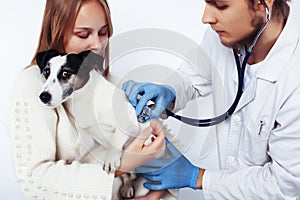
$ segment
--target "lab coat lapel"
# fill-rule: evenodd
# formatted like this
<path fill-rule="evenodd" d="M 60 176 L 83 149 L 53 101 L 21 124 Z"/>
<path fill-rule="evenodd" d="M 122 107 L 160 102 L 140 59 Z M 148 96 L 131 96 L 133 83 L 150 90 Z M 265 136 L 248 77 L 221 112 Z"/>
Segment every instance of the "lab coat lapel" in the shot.
<path fill-rule="evenodd" d="M 244 107 L 252 101 L 253 101 L 253 100 L 255 96 L 257 85 L 257 80 L 258 79 L 254 78 L 251 80 L 250 81 L 248 85 L 245 89 L 243 93 L 239 102 L 235 111 L 236 112 L 243 108 Z"/>
<path fill-rule="evenodd" d="M 293 21 L 288 20 L 285 27 L 289 26 L 289 28 L 285 28 L 282 32 L 278 39 L 263 62 L 260 70 L 258 71 L 257 78 L 253 78 L 245 89 L 245 90 L 235 111 L 236 112 L 254 100 L 255 95 L 257 88 L 257 83 L 258 79 L 261 80 L 267 81 L 271 83 L 275 83 L 286 64 L 295 50 L 298 42 L 297 38 L 297 34 L 299 34 L 297 27 Z"/>

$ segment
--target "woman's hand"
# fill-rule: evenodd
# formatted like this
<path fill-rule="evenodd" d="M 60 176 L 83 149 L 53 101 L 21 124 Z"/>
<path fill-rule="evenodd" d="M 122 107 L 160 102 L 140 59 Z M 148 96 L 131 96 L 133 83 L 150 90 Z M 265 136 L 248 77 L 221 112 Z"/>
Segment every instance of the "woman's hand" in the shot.
<path fill-rule="evenodd" d="M 158 123 L 152 122 L 151 122 L 149 127 L 146 129 L 125 149 L 123 154 L 121 158 L 121 165 L 119 169 L 115 172 L 115 176 L 117 176 L 121 175 L 121 174 L 132 170 L 139 166 L 140 166 L 156 158 L 159 153 L 165 148 L 165 136 L 163 130 Z M 150 144 L 146 145 L 144 144 L 151 134 L 155 136 L 155 138 Z"/>
<path fill-rule="evenodd" d="M 159 200 L 161 196 L 162 196 L 165 191 L 163 190 L 159 191 L 149 191 L 145 196 L 134 198 L 134 200 Z"/>

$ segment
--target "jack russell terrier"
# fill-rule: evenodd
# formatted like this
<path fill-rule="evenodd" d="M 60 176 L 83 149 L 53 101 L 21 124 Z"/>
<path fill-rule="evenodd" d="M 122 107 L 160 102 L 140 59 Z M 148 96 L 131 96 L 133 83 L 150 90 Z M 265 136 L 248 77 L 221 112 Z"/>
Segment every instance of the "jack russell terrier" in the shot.
<path fill-rule="evenodd" d="M 142 131 L 149 126 L 149 122 L 143 123 L 139 123 L 135 114 L 135 110 L 128 101 L 123 91 L 114 85 L 102 76 L 103 68 L 103 57 L 90 51 L 85 51 L 78 54 L 72 54 L 60 53 L 52 49 L 37 54 L 36 60 L 42 74 L 45 79 L 45 83 L 39 95 L 40 102 L 44 105 L 50 108 L 54 108 L 64 103 L 67 99 L 72 98 L 71 112 L 84 147 L 78 154 L 78 160 L 81 161 L 87 157 L 92 156 L 103 165 L 103 170 L 109 173 L 113 173 L 120 165 L 120 159 L 123 151 L 130 142 Z M 143 179 L 134 173 L 126 173 L 114 179 L 113 200 L 122 199 L 127 199 L 145 195 L 149 191 L 143 185 Z M 176 199 L 177 191 L 169 190 L 163 199 Z M 149 144 L 156 137 L 152 135 L 146 140 L 145 145 Z M 169 132 L 163 125 L 165 134 Z M 161 124 L 161 120 L 157 120 Z M 161 153 L 166 155 L 166 152 Z"/>

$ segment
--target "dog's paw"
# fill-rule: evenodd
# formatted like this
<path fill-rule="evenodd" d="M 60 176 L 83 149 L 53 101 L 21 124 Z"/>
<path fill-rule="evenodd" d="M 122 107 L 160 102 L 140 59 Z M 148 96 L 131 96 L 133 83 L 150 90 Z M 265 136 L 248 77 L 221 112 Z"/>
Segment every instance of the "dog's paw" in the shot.
<path fill-rule="evenodd" d="M 131 181 L 129 185 L 129 183 L 127 184 L 122 185 L 119 191 L 120 197 L 123 199 L 130 199 L 135 197 L 135 187 L 134 189 L 133 185 Z"/>
<path fill-rule="evenodd" d="M 121 162 L 120 157 L 121 159 L 121 155 L 115 152 L 113 153 L 109 152 L 108 154 L 107 152 L 106 158 L 103 164 L 103 170 L 107 172 L 108 173 L 114 173 L 120 166 Z"/>

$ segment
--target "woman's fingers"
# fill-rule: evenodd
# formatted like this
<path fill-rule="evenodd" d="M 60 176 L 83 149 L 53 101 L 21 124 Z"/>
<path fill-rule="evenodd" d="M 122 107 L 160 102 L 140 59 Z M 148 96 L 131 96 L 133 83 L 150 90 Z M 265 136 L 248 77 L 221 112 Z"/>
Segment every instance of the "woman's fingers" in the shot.
<path fill-rule="evenodd" d="M 163 130 L 159 124 L 155 122 L 154 123 L 150 123 L 150 126 L 141 133 L 140 134 L 124 151 L 121 161 L 121 166 L 119 170 L 128 171 L 129 171 L 150 161 L 156 158 L 161 151 L 165 148 L 165 138 Z M 151 135 L 155 136 L 155 137 L 151 143 L 147 145 L 144 144 Z"/>
<path fill-rule="evenodd" d="M 150 126 L 152 129 L 152 136 L 154 136 L 151 143 L 147 145 L 144 146 L 144 151 L 149 153 L 154 152 L 158 152 L 162 151 L 165 147 L 165 135 L 162 128 L 159 123 L 155 122 L 151 122 L 150 125 Z"/>

